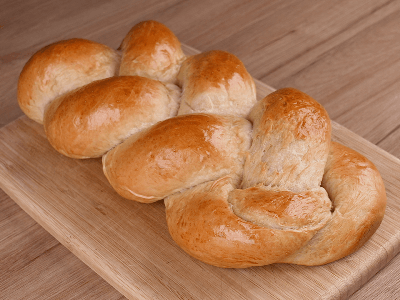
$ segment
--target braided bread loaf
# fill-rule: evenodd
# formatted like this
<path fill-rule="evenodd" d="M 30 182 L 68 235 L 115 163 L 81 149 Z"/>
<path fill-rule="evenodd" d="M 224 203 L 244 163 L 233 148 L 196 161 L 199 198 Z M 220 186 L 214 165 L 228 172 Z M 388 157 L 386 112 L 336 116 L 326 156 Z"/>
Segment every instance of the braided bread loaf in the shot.
<path fill-rule="evenodd" d="M 121 43 L 120 52 L 87 40 L 73 39 L 52 44 L 35 53 L 22 70 L 18 86 L 18 103 L 27 116 L 44 125 L 45 132 L 51 145 L 62 154 L 74 158 L 102 157 L 104 174 L 114 189 L 125 198 L 146 203 L 164 199 L 168 226 L 171 236 L 180 247 L 195 258 L 216 266 L 241 268 L 281 262 L 308 265 L 326 264 L 353 253 L 367 241 L 382 221 L 386 204 L 385 188 L 379 173 L 373 164 L 360 154 L 331 140 L 331 124 L 327 113 L 319 103 L 304 93 L 291 88 L 281 89 L 256 102 L 255 83 L 238 57 L 223 51 L 212 51 L 189 57 L 184 56 L 178 39 L 166 26 L 154 21 L 147 21 L 135 25 Z"/>

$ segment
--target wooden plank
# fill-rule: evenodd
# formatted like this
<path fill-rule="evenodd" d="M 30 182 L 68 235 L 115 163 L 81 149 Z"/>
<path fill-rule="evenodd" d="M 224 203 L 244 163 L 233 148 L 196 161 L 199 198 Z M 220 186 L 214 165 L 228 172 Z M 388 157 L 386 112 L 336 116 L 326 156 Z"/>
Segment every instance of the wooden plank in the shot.
<path fill-rule="evenodd" d="M 27 299 L 71 299 L 121 300 L 125 298 L 56 240 L 28 215 L 0 189 L 0 247 L 0 299 L 10 300 Z"/>
<path fill-rule="evenodd" d="M 354 293 L 349 299 L 350 300 L 380 299 L 399 299 L 399 294 L 400 280 L 398 267 L 400 263 L 400 255 L 397 255 L 385 268 L 379 272 L 365 285 L 359 290 Z"/>
<path fill-rule="evenodd" d="M 256 268 L 227 270 L 206 265 L 188 256 L 173 242 L 168 233 L 163 203 L 141 204 L 123 199 L 114 192 L 103 175 L 100 159 L 76 160 L 67 158 L 54 151 L 46 140 L 42 127 L 23 116 L 0 130 L 0 185 L 23 209 L 73 253 L 127 297 L 133 299 L 177 298 L 190 299 L 263 299 L 267 298 L 286 299 L 333 299 L 346 298 L 359 288 L 400 251 L 399 214 L 400 179 L 396 171 L 400 168 L 399 160 L 344 128 L 333 122 L 333 138 L 359 151 L 371 159 L 378 167 L 384 178 L 388 196 L 388 209 L 381 227 L 369 242 L 358 252 L 335 263 L 318 267 L 307 267 L 280 264 Z M 269 87 L 257 81 L 259 99 L 273 90 Z M 185 48 L 187 53 L 195 53 L 195 49 Z"/>

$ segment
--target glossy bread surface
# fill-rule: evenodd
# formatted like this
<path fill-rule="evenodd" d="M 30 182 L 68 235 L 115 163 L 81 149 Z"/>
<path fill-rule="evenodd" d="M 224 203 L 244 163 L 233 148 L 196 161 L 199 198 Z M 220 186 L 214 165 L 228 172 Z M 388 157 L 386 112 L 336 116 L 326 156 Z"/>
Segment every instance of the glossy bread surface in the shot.
<path fill-rule="evenodd" d="M 175 115 L 178 107 L 178 98 L 179 92 L 168 90 L 165 85 L 158 81 L 143 77 L 135 76 L 119 76 L 93 82 L 85 86 L 61 96 L 49 105 L 45 115 L 44 126 L 48 140 L 56 150 L 67 156 L 76 158 L 99 157 L 134 133 L 146 128 L 157 122 Z"/>
<path fill-rule="evenodd" d="M 71 39 L 51 44 L 40 50 L 31 57 L 24 67 L 20 75 L 18 85 L 18 103 L 23 112 L 29 117 L 39 123 L 43 123 L 44 113 L 46 105 L 62 94 L 87 84 L 93 81 L 114 76 L 118 71 L 120 56 L 116 51 L 104 45 L 84 39 Z"/>
<path fill-rule="evenodd" d="M 245 156 L 250 144 L 250 122 L 244 119 L 231 116 L 223 117 L 214 115 L 195 114 L 175 117 L 159 123 L 142 132 L 135 135 L 103 156 L 103 167 L 105 175 L 119 194 L 126 198 L 144 202 L 152 202 L 162 199 L 171 194 L 206 181 L 210 181 L 229 174 L 238 181 L 241 176 Z"/>
<path fill-rule="evenodd" d="M 136 75 L 143 76 L 169 83 L 176 83 L 176 77 L 182 62 L 185 58 L 178 39 L 171 30 L 164 25 L 156 21 L 145 21 L 137 24 L 130 30 L 122 42 L 120 48 L 122 51 L 122 58 L 119 73 L 120 76 L 127 75 Z"/>
<path fill-rule="evenodd" d="M 178 85 L 183 88 L 180 108 L 178 114 L 197 113 L 214 113 L 231 115 L 237 115 L 242 117 L 246 117 L 253 106 L 256 102 L 256 94 L 254 81 L 243 64 L 237 57 L 230 53 L 224 51 L 214 50 L 189 57 L 183 63 L 178 76 Z"/>
<path fill-rule="evenodd" d="M 325 164 L 327 159 L 331 137 L 331 125 L 329 117 L 324 108 L 315 100 L 305 93 L 292 88 L 284 88 L 270 94 L 256 104 L 250 112 L 249 119 L 253 122 L 254 128 L 252 135 L 252 144 L 249 157 L 246 161 L 242 188 L 246 188 L 260 184 L 271 188 L 275 187 L 297 192 L 319 187 L 321 183 Z"/>
<path fill-rule="evenodd" d="M 336 142 L 332 142 L 321 187 L 326 189 L 332 202 L 332 218 L 324 228 L 316 234 L 312 240 L 303 249 L 284 260 L 284 262 L 308 265 L 316 265 L 328 263 L 337 260 L 354 252 L 362 246 L 373 234 L 378 228 L 384 216 L 386 205 L 386 196 L 385 187 L 381 176 L 373 163 L 357 152 Z"/>
<path fill-rule="evenodd" d="M 331 128 L 329 117 L 321 105 L 309 96 L 295 89 L 287 88 L 272 93 L 256 104 L 249 117 L 253 121 L 252 144 L 245 160 L 243 182 L 237 186 L 228 175 L 169 196 L 165 201 L 168 226 L 172 237 L 190 255 L 215 266 L 235 268 L 264 265 L 274 263 L 292 263 L 306 265 L 322 265 L 339 259 L 352 253 L 362 246 L 377 229 L 383 218 L 386 205 L 386 196 L 382 179 L 373 164 L 358 153 L 330 140 Z"/>
<path fill-rule="evenodd" d="M 217 181 L 204 183 L 182 193 L 178 193 L 166 199 L 166 207 L 167 221 L 171 235 L 176 242 L 187 252 L 195 258 L 218 267 L 239 268 L 264 265 L 278 262 L 291 253 L 305 245 L 312 237 L 318 229 L 322 228 L 329 217 L 329 205 L 325 205 L 325 213 L 321 222 L 309 222 L 311 228 L 300 228 L 295 227 L 291 230 L 283 230 L 279 228 L 273 228 L 266 226 L 259 226 L 253 222 L 246 221 L 233 213 L 231 205 L 227 200 L 234 188 L 225 177 Z"/>

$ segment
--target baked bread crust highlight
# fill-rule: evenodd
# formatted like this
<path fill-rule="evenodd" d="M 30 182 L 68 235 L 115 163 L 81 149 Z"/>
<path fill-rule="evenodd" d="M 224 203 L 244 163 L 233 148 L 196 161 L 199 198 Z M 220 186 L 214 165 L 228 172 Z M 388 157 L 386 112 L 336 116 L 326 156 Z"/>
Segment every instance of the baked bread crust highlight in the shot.
<path fill-rule="evenodd" d="M 256 91 L 254 82 L 251 76 L 247 71 L 241 61 L 234 55 L 225 51 L 214 50 L 208 52 L 202 53 L 189 57 L 184 61 L 177 77 L 178 81 L 178 85 L 182 87 L 181 103 L 178 114 L 201 113 L 214 113 L 226 115 L 235 115 L 243 117 L 247 117 L 250 110 L 256 102 Z"/>
<path fill-rule="evenodd" d="M 25 65 L 19 77 L 17 98 L 20 107 L 25 114 L 30 118 L 41 124 L 43 123 L 45 107 L 58 96 L 94 81 L 113 76 L 117 74 L 119 66 L 120 58 L 118 52 L 104 45 L 84 39 L 71 39 L 51 44 L 45 47 L 34 54 Z"/>
<path fill-rule="evenodd" d="M 144 77 L 134 76 L 119 76 L 96 81 L 63 95 L 48 105 L 45 115 L 44 124 L 46 135 L 50 143 L 58 152 L 73 158 L 79 158 L 100 157 L 114 147 L 133 134 L 142 130 L 160 121 L 176 115 L 179 103 L 179 91 L 170 90 L 161 82 Z"/>
<path fill-rule="evenodd" d="M 176 77 L 179 71 L 181 64 L 184 60 L 185 56 L 181 48 L 181 45 L 178 39 L 171 30 L 164 25 L 156 21 L 145 21 L 137 24 L 130 30 L 124 39 L 119 49 L 122 50 L 122 58 L 119 73 L 120 76 L 129 75 L 135 75 L 147 77 L 164 82 L 176 84 Z"/>

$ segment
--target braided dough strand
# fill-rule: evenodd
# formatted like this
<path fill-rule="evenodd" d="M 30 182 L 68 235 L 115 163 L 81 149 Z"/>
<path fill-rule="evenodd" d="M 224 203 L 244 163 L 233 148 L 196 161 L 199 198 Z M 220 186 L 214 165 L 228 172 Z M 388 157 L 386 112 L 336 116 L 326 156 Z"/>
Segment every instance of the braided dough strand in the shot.
<path fill-rule="evenodd" d="M 241 185 L 243 189 L 237 189 L 238 185 L 232 183 L 229 176 L 216 181 L 212 181 L 171 196 L 165 200 L 167 220 L 171 236 L 186 252 L 203 261 L 221 267 L 244 267 L 264 265 L 283 261 L 287 257 L 305 246 L 314 235 L 327 224 L 331 217 L 331 202 L 325 189 L 320 186 L 330 146 L 330 120 L 325 110 L 313 99 L 307 95 L 294 89 L 281 89 L 269 95 L 255 105 L 250 114 L 250 120 L 253 121 L 252 144 L 246 156 L 243 179 Z"/>
<path fill-rule="evenodd" d="M 19 105 L 22 110 L 28 117 L 41 124 L 43 123 L 45 107 L 56 98 L 68 92 L 94 81 L 114 76 L 118 71 L 120 56 L 118 52 L 104 45 L 83 39 L 71 39 L 51 44 L 43 48 L 33 55 L 25 65 L 20 75 L 18 83 L 18 92 L 17 96 Z"/>
<path fill-rule="evenodd" d="M 286 258 L 283 262 L 307 265 L 321 265 L 337 260 L 354 252 L 367 242 L 367 241 L 379 227 L 384 215 L 386 204 L 386 195 L 383 181 L 374 164 L 357 152 L 336 142 L 332 142 L 323 180 L 322 185 L 327 191 L 333 204 L 333 211 L 332 218 L 324 228 L 318 232 L 308 244 L 298 252 Z"/>
<path fill-rule="evenodd" d="M 146 77 L 168 83 L 176 84 L 176 78 L 181 65 L 185 58 L 178 38 L 173 34 L 171 30 L 164 25 L 156 21 L 145 21 L 137 24 L 130 30 L 122 42 L 120 48 L 123 53 L 119 73 L 120 76 L 134 75 Z"/>
<path fill-rule="evenodd" d="M 244 190 L 235 190 L 228 177 L 216 181 L 204 183 L 184 192 L 170 196 L 165 200 L 167 221 L 171 236 L 180 247 L 192 256 L 202 261 L 215 266 L 229 268 L 243 268 L 253 266 L 260 266 L 279 262 L 305 245 L 314 235 L 317 231 L 323 227 L 330 218 L 330 202 L 324 189 L 297 194 L 292 193 L 272 192 L 263 188 L 251 188 Z M 243 201 L 244 208 L 250 202 L 256 202 L 256 212 L 252 211 L 248 214 L 244 213 L 241 218 L 237 206 L 239 201 Z M 282 219 L 287 219 L 285 225 L 275 223 Z M 265 222 L 260 224 L 260 218 Z"/>

